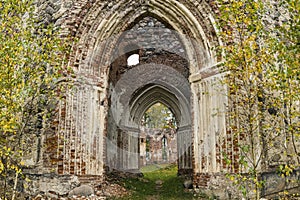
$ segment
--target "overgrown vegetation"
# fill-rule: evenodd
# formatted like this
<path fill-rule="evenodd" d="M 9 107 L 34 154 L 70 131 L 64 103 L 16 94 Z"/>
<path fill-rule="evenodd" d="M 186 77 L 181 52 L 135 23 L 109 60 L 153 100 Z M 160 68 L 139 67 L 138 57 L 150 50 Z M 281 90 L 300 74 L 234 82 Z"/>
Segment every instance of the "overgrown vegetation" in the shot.
<path fill-rule="evenodd" d="M 153 105 L 152 105 L 145 113 L 142 120 L 142 123 L 145 127 L 150 128 L 176 128 L 176 122 L 174 114 L 172 113 L 170 109 L 163 104 L 161 103 L 157 103 Z"/>
<path fill-rule="evenodd" d="M 299 154 L 300 148 L 300 104 L 299 42 L 300 35 L 299 16 L 300 4 L 298 0 L 281 1 L 245 0 L 231 0 L 227 1 L 218 1 L 220 6 L 220 37 L 224 43 L 221 48 L 221 52 L 224 59 L 223 68 L 227 76 L 225 82 L 228 86 L 229 106 L 230 110 L 228 112 L 230 134 L 234 135 L 239 153 L 239 166 L 232 165 L 232 159 L 228 156 L 227 163 L 231 168 L 230 173 L 239 172 L 236 174 L 230 174 L 229 178 L 237 185 L 245 197 L 260 199 L 260 192 L 265 183 L 260 176 L 262 171 L 276 170 L 283 177 L 288 176 L 300 166 Z"/>
<path fill-rule="evenodd" d="M 193 192 L 185 191 L 183 185 L 183 179 L 177 176 L 177 167 L 174 165 L 167 166 L 157 165 L 151 165 L 150 166 L 146 166 L 141 169 L 145 177 L 141 178 L 136 178 L 126 179 L 123 183 L 126 188 L 131 191 L 131 195 L 122 198 L 118 198 L 118 200 L 130 200 L 134 199 L 141 200 L 175 200 L 190 199 L 194 199 Z M 157 181 L 161 181 L 162 184 L 161 187 L 157 185 Z"/>
<path fill-rule="evenodd" d="M 18 181 L 22 174 L 22 170 L 27 164 L 34 165 L 40 161 L 40 155 L 38 150 L 41 144 L 41 135 L 51 126 L 50 121 L 53 115 L 58 97 L 57 91 L 60 89 L 56 83 L 61 75 L 66 48 L 63 41 L 58 34 L 58 30 L 55 30 L 53 26 L 41 23 L 35 14 L 35 8 L 32 0 L 0 0 L 0 75 L 1 79 L 0 84 L 0 184 L 1 192 L 0 197 L 3 199 L 14 199 L 15 197 Z M 36 158 L 28 163 L 26 159 L 26 154 Z M 33 149 L 38 149 L 33 155 Z"/>

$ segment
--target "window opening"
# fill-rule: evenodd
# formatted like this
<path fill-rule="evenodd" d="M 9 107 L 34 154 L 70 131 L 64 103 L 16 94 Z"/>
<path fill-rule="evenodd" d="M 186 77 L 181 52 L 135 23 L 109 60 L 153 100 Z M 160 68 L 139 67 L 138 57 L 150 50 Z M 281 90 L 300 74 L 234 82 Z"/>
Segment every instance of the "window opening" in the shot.
<path fill-rule="evenodd" d="M 139 64 L 139 54 L 132 54 L 132 55 L 128 57 L 127 61 L 127 65 L 130 66 L 136 65 Z"/>
<path fill-rule="evenodd" d="M 164 135 L 162 139 L 162 157 L 163 161 L 167 161 L 167 139 L 165 135 Z"/>

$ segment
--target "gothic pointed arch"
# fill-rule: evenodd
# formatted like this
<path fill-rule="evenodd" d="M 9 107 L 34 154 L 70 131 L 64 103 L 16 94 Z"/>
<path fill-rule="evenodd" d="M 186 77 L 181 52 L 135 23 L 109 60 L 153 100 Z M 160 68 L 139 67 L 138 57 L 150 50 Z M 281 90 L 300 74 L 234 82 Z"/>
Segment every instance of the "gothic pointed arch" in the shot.
<path fill-rule="evenodd" d="M 71 142 L 76 141 L 76 144 L 68 145 L 61 140 L 57 143 L 62 147 L 56 154 L 60 156 L 67 152 L 71 152 L 69 157 L 75 156 L 72 163 L 68 163 L 66 155 L 59 164 L 58 169 L 61 173 L 96 174 L 104 173 L 105 166 L 121 169 L 138 169 L 138 150 L 137 145 L 133 145 L 138 137 L 138 129 L 136 121 L 144 110 L 154 102 L 163 101 L 171 107 L 178 117 L 180 124 L 178 137 L 180 141 L 179 156 L 180 169 L 192 169 L 193 146 L 191 146 L 194 139 L 201 142 L 193 130 L 200 129 L 198 124 L 205 123 L 202 118 L 198 117 L 192 109 L 197 107 L 204 100 L 199 98 L 201 90 L 197 83 L 218 73 L 217 67 L 218 59 L 214 50 L 219 44 L 214 23 L 214 12 L 211 5 L 207 1 L 147 0 L 143 1 L 123 0 L 114 2 L 93 0 L 95 1 L 77 1 L 64 17 L 68 19 L 61 25 L 65 30 L 78 38 L 78 42 L 74 42 L 72 55 L 70 56 L 69 63 L 75 73 L 74 79 L 75 85 L 66 97 L 66 102 L 60 105 L 61 119 L 58 129 L 58 138 L 70 137 Z M 166 67 L 163 62 L 168 59 L 162 59 L 161 63 L 140 63 L 149 67 L 140 75 L 137 70 L 126 82 L 121 80 L 127 69 L 132 68 L 139 68 L 135 66 L 127 66 L 125 71 L 112 71 L 120 67 L 123 62 L 127 65 L 127 56 L 132 52 L 138 54 L 145 49 L 142 44 L 128 43 L 123 43 L 119 45 L 123 35 L 132 29 L 139 20 L 147 16 L 151 16 L 166 24 L 166 28 L 178 35 L 179 42 L 183 47 L 184 53 L 178 56 L 183 58 L 179 63 L 188 69 L 182 80 L 176 76 L 176 66 Z M 138 99 L 134 94 L 142 88 L 143 89 Z M 132 82 L 138 83 L 139 80 L 143 83 L 134 88 Z M 115 75 L 117 82 L 110 81 L 111 75 Z M 177 53 L 168 50 L 164 53 L 169 55 Z M 78 151 L 72 154 L 76 145 L 80 147 Z M 118 86 L 119 84 L 133 87 L 123 88 Z M 136 104 L 131 102 L 141 102 L 141 108 Z M 146 76 L 152 72 L 153 76 Z M 127 152 L 134 152 L 134 155 Z"/>
<path fill-rule="evenodd" d="M 142 16 L 149 15 L 156 16 L 165 22 L 177 32 L 178 32 L 186 48 L 192 74 L 198 73 L 200 69 L 209 68 L 216 65 L 218 61 L 216 54 L 213 49 L 219 44 L 216 32 L 215 23 L 211 6 L 204 1 L 195 5 L 191 1 L 185 4 L 174 0 L 163 1 L 155 0 L 148 0 L 141 3 L 133 1 L 119 1 L 113 8 L 113 10 L 122 10 L 122 12 L 103 11 L 109 8 L 109 5 L 94 4 L 90 6 L 76 24 L 80 23 L 76 34 L 79 40 L 75 47 L 76 52 L 71 60 L 71 65 L 77 66 L 79 71 L 88 71 L 98 76 L 104 73 L 111 61 L 111 57 L 113 48 L 115 46 L 120 35 L 130 28 L 134 22 Z"/>

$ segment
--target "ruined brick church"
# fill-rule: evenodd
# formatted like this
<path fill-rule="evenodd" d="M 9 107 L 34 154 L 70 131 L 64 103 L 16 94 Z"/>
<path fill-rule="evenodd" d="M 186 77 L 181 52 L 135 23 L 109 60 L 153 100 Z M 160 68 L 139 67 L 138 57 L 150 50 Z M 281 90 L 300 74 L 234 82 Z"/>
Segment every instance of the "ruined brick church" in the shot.
<path fill-rule="evenodd" d="M 46 21 L 52 22 L 62 29 L 63 34 L 75 36 L 79 40 L 73 43 L 73 50 L 68 64 L 74 70 L 73 87 L 69 89 L 64 100 L 59 105 L 59 115 L 55 124 L 55 131 L 43 135 L 40 141 L 42 145 L 28 157 L 27 164 L 32 166 L 31 175 L 40 175 L 33 179 L 36 187 L 43 191 L 43 182 L 48 182 L 47 190 L 59 190 L 56 185 L 59 181 L 66 189 L 71 189 L 72 178 L 76 177 L 80 180 L 89 181 L 101 181 L 106 173 L 113 170 L 138 173 L 141 166 L 140 155 L 140 123 L 143 115 L 148 108 L 158 102 L 162 103 L 170 109 L 176 118 L 177 162 L 179 174 L 189 174 L 193 179 L 193 187 L 214 189 L 225 183 L 222 177 L 234 169 L 224 163 L 223 152 L 230 156 L 233 166 L 238 165 L 239 152 L 235 140 L 226 130 L 226 119 L 225 110 L 227 105 L 226 88 L 220 81 L 224 75 L 218 70 L 221 58 L 217 56 L 216 49 L 221 43 L 217 36 L 216 17 L 216 9 L 210 0 L 120 0 L 115 1 L 101 0 L 53 0 L 39 2 L 39 11 Z M 137 62 L 133 65 L 127 60 L 134 55 Z M 52 174 L 50 180 L 46 174 Z"/>

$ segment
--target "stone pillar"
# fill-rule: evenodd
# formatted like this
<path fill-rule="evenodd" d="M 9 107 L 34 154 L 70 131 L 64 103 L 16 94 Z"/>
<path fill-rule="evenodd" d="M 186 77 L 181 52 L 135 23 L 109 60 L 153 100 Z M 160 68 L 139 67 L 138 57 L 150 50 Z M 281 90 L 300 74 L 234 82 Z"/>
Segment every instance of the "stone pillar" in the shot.
<path fill-rule="evenodd" d="M 101 175 L 103 172 L 103 167 L 104 159 L 103 155 L 105 118 L 105 107 L 101 103 L 100 97 L 102 92 L 99 87 L 83 84 L 79 86 L 74 86 L 71 90 L 67 92 L 66 98 L 59 104 L 59 122 L 57 134 L 57 141 L 47 142 L 48 138 L 45 138 L 46 144 L 46 155 L 56 155 L 50 160 L 44 160 L 45 164 L 51 163 L 52 167 L 60 174 L 70 174 L 83 175 L 87 174 L 94 175 Z M 48 145 L 53 143 L 53 146 Z"/>
<path fill-rule="evenodd" d="M 178 162 L 178 174 L 188 174 L 192 172 L 192 136 L 191 127 L 189 126 L 185 126 L 183 127 L 179 127 L 177 131 L 177 142 Z"/>
<path fill-rule="evenodd" d="M 139 136 L 139 129 L 135 128 L 125 127 L 117 127 L 113 128 L 110 128 L 106 143 L 107 147 L 107 165 L 109 168 L 109 170 L 113 170 L 113 169 L 122 171 L 123 170 L 127 171 L 134 170 L 138 170 L 139 168 L 140 147 Z M 109 125 L 112 126 L 112 124 Z"/>
<path fill-rule="evenodd" d="M 224 165 L 222 153 L 223 153 L 222 144 L 227 137 L 226 134 L 226 108 L 228 103 L 227 96 L 227 91 L 226 87 L 222 82 L 223 74 L 218 74 L 206 77 L 194 79 L 192 84 L 193 96 L 193 100 L 194 122 L 193 126 L 194 134 L 194 173 L 199 174 L 211 174 L 220 172 L 226 170 L 226 166 Z"/>
<path fill-rule="evenodd" d="M 132 132 L 134 131 L 129 131 L 128 134 L 128 141 L 129 145 L 128 152 L 128 161 L 129 161 L 128 165 L 128 169 L 137 170 L 139 169 L 139 133 L 138 131 Z"/>

